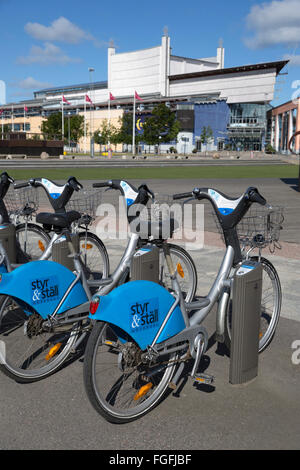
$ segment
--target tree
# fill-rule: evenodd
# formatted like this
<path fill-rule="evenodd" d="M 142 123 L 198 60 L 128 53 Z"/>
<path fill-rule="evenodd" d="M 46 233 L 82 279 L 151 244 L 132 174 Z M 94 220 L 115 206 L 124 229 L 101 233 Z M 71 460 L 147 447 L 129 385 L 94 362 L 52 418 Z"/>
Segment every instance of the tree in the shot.
<path fill-rule="evenodd" d="M 123 116 L 119 119 L 120 127 L 117 134 L 116 139 L 119 141 L 116 143 L 121 143 L 129 145 L 132 144 L 133 132 L 133 114 L 128 112 L 123 114 Z M 142 135 L 137 133 L 135 133 L 135 142 L 136 144 L 141 141 L 142 137 Z"/>
<path fill-rule="evenodd" d="M 96 144 L 103 145 L 107 145 L 108 143 L 109 142 L 116 145 L 119 141 L 118 138 L 119 130 L 106 119 L 104 119 L 99 129 L 94 132 L 94 141 Z"/>
<path fill-rule="evenodd" d="M 80 115 L 73 115 L 69 117 L 65 116 L 64 125 L 64 138 L 67 142 L 69 133 L 68 118 L 70 121 L 70 141 L 77 143 L 84 134 L 84 117 Z M 47 119 L 48 120 L 43 121 L 41 127 L 41 132 L 44 134 L 45 138 L 55 139 L 60 139 L 62 134 L 62 116 L 61 112 L 51 114 Z"/>
<path fill-rule="evenodd" d="M 168 107 L 163 103 L 161 103 L 153 109 L 151 116 L 146 119 L 143 125 L 143 133 L 142 140 L 146 142 L 149 145 L 158 145 L 160 142 L 165 143 L 175 140 L 180 130 L 180 124 L 176 118 L 176 114 Z"/>
<path fill-rule="evenodd" d="M 200 138 L 201 143 L 204 144 L 210 143 L 210 142 L 213 137 L 213 132 L 210 126 L 204 126 L 202 129 L 201 133 Z"/>

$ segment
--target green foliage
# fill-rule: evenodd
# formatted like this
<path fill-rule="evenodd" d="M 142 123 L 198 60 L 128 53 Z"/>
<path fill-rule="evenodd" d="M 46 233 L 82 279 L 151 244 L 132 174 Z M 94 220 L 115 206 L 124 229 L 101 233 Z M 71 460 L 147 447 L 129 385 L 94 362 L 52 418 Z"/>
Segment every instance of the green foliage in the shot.
<path fill-rule="evenodd" d="M 202 129 L 200 137 L 200 140 L 202 144 L 206 144 L 210 142 L 210 141 L 213 137 L 213 132 L 210 126 L 204 126 Z"/>
<path fill-rule="evenodd" d="M 70 120 L 70 140 L 73 142 L 78 143 L 79 139 L 84 135 L 84 117 L 80 115 L 73 115 L 69 117 L 64 114 L 64 137 L 65 141 L 68 141 L 69 129 L 69 124 L 68 120 Z M 62 129 L 62 116 L 61 112 L 57 112 L 50 115 L 47 120 L 42 122 L 41 131 L 46 139 L 61 139 Z"/>
<path fill-rule="evenodd" d="M 109 141 L 110 143 L 115 144 L 119 143 L 119 130 L 112 124 L 106 119 L 104 119 L 99 129 L 94 132 L 94 141 L 96 144 L 103 145 L 107 145 Z"/>
<path fill-rule="evenodd" d="M 142 139 L 146 144 L 151 145 L 157 145 L 161 142 L 162 143 L 166 143 L 175 140 L 177 137 L 180 127 L 179 121 L 176 120 L 176 114 L 167 107 L 163 102 L 153 109 L 152 116 L 148 117 L 145 121 L 143 125 L 143 134 Z"/>

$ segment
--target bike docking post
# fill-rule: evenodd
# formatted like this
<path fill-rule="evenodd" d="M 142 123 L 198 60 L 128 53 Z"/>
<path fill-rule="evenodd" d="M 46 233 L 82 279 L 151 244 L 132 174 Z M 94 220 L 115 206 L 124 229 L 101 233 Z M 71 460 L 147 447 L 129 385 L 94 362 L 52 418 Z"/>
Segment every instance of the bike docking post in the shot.
<path fill-rule="evenodd" d="M 258 373 L 258 357 L 262 290 L 262 267 L 260 263 L 252 260 L 248 260 L 243 262 L 235 274 L 233 281 L 233 289 L 232 312 L 230 365 L 229 376 L 229 382 L 234 385 L 247 383 L 255 378 Z"/>
<path fill-rule="evenodd" d="M 131 263 L 131 267 L 130 272 L 131 280 L 146 280 L 158 283 L 159 281 L 159 250 L 157 247 L 150 244 L 148 244 L 138 250 L 134 255 Z"/>

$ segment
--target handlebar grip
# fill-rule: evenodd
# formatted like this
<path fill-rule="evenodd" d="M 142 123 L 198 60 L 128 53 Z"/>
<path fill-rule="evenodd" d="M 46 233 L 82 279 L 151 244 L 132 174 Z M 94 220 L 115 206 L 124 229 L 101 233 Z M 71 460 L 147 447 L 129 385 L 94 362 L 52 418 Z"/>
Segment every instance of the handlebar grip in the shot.
<path fill-rule="evenodd" d="M 105 187 L 109 187 L 112 185 L 108 183 L 110 182 L 100 182 L 98 183 L 93 183 L 92 187 L 93 186 L 95 188 Z"/>
<path fill-rule="evenodd" d="M 185 193 L 177 194 L 173 195 L 173 200 L 182 199 L 186 198 L 193 197 L 193 192 L 189 192 Z"/>
<path fill-rule="evenodd" d="M 262 196 L 261 195 L 256 188 L 250 188 L 249 197 L 250 201 L 254 203 L 258 203 L 261 205 L 266 205 L 267 202 L 265 198 Z"/>
<path fill-rule="evenodd" d="M 82 184 L 74 177 L 70 177 L 67 182 L 67 183 L 73 190 L 78 191 L 83 188 Z"/>
<path fill-rule="evenodd" d="M 30 186 L 30 183 L 28 182 L 24 183 L 22 183 L 14 184 L 14 189 L 19 189 L 24 188 Z"/>

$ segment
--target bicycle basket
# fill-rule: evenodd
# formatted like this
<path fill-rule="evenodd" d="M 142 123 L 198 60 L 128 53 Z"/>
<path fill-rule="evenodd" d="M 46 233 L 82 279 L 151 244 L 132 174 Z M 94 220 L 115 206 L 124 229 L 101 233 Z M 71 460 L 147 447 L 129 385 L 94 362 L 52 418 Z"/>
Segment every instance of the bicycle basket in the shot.
<path fill-rule="evenodd" d="M 97 207 L 101 204 L 102 192 L 93 188 L 90 188 L 79 191 L 78 196 L 70 199 L 66 206 L 67 211 L 74 210 L 78 212 L 83 215 L 88 215 L 94 219 L 96 215 Z"/>
<path fill-rule="evenodd" d="M 269 208 L 264 206 L 252 206 L 237 226 L 237 231 L 241 244 L 259 246 L 263 247 L 279 241 L 280 232 L 284 218 L 283 213 L 283 208 L 278 206 Z"/>
<path fill-rule="evenodd" d="M 251 206 L 246 214 L 237 226 L 237 233 L 241 246 L 245 247 L 248 246 L 264 248 L 268 245 L 279 248 L 281 247 L 278 243 L 280 236 L 280 232 L 284 220 L 283 207 L 277 206 L 268 207 L 264 206 L 257 206 L 256 204 Z M 214 213 L 214 217 L 223 240 L 224 241 L 223 233 L 216 215 Z"/>
<path fill-rule="evenodd" d="M 21 213 L 27 205 L 28 206 L 36 211 L 39 206 L 39 197 L 37 189 L 30 186 L 22 188 L 16 189 L 10 188 L 5 196 L 4 201 L 6 205 L 9 214 L 16 213 Z"/>

